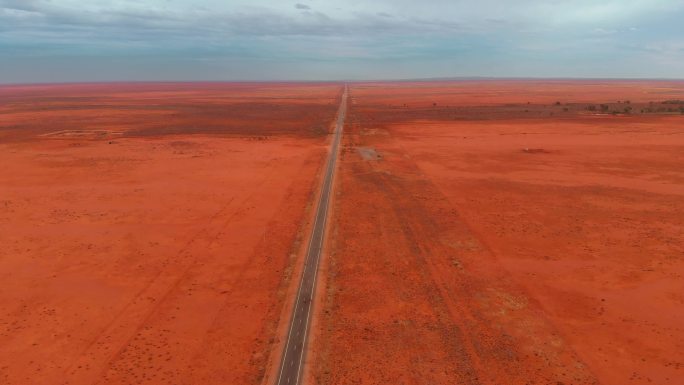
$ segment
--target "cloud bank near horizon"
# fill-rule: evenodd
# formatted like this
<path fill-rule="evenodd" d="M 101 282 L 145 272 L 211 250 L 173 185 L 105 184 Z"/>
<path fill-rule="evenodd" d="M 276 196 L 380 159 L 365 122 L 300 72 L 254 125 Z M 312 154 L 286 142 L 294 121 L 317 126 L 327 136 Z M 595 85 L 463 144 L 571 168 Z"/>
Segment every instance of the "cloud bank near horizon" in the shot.
<path fill-rule="evenodd" d="M 481 0 L 476 3 L 458 0 L 427 0 L 420 2 L 405 0 L 347 1 L 311 0 L 298 2 L 194 0 L 115 0 L 104 2 L 89 0 L 0 0 L 0 82 L 144 80 L 275 80 L 382 79 L 471 76 L 534 77 L 626 77 L 681 78 L 684 74 L 684 2 L 677 0 L 579 0 L 571 2 L 558 0 Z"/>

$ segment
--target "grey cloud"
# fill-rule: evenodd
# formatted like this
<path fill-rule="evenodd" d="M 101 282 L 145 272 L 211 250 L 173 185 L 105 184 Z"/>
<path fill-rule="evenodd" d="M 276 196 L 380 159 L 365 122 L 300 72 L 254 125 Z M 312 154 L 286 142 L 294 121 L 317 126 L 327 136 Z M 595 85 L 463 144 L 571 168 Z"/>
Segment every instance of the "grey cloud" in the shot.
<path fill-rule="evenodd" d="M 84 12 L 76 9 L 56 6 L 52 3 L 40 3 L 41 7 L 31 5 L 31 17 L 10 12 L 2 12 L 0 7 L 0 23 L 7 29 L 29 31 L 33 34 L 41 34 L 48 35 L 52 32 L 85 34 L 119 40 L 123 37 L 143 37 L 148 34 L 165 33 L 170 37 L 185 36 L 192 36 L 196 37 L 221 35 L 240 36 L 277 36 L 290 35 L 327 36 L 339 34 L 343 30 L 347 34 L 355 34 L 359 35 L 385 33 L 398 34 L 433 33 L 442 30 L 446 32 L 452 31 L 457 24 L 451 22 L 434 19 L 408 18 L 400 19 L 364 13 L 356 13 L 352 19 L 341 19 L 332 17 L 322 12 L 308 12 L 298 15 L 290 15 L 267 10 L 251 11 L 233 11 L 215 12 L 198 9 L 192 12 L 177 12 L 169 9 L 157 8 L 142 9 L 138 8 L 120 9 L 108 9 L 97 12 Z M 7 0 L 0 5 L 7 9 Z"/>
<path fill-rule="evenodd" d="M 37 8 L 39 2 L 35 0 L 2 0 L 0 3 L 0 9 L 4 8 L 5 9 L 27 11 L 35 11 Z"/>
<path fill-rule="evenodd" d="M 316 63 L 333 63 L 357 61 L 372 62 L 380 69 L 382 60 L 392 60 L 393 65 L 402 61 L 426 63 L 425 68 L 493 68 L 504 71 L 508 68 L 537 68 L 541 57 L 552 71 L 555 67 L 569 72 L 577 68 L 608 68 L 617 60 L 630 59 L 636 64 L 643 46 L 653 58 L 660 55 L 662 63 L 673 63 L 663 70 L 684 72 L 681 42 L 683 9 L 679 0 L 603 0 L 600 7 L 590 0 L 564 1 L 523 0 L 512 2 L 501 0 L 481 0 L 476 4 L 462 0 L 375 0 L 371 2 L 349 2 L 341 10 L 333 0 L 317 0 L 314 7 L 301 3 L 274 4 L 266 0 L 252 0 L 242 5 L 223 0 L 111 0 L 107 2 L 91 0 L 0 0 L 0 61 L 24 56 L 65 57 L 105 56 L 120 57 L 142 55 L 187 58 L 210 62 L 223 58 L 287 61 L 295 68 L 298 61 Z M 639 33 L 629 34 L 631 48 L 620 45 L 630 28 L 639 28 Z M 663 47 L 652 47 L 651 41 L 663 41 Z M 656 67 L 642 66 L 656 72 Z"/>
<path fill-rule="evenodd" d="M 482 0 L 483 5 L 466 7 L 463 1 L 428 0 L 418 6 L 406 0 L 397 0 L 398 5 L 380 0 L 378 4 L 384 5 L 387 11 L 359 10 L 347 17 L 319 12 L 311 12 L 311 7 L 302 3 L 296 3 L 294 9 L 307 11 L 300 14 L 275 11 L 267 7 L 237 10 L 226 7 L 210 7 L 199 5 L 183 9 L 151 1 L 147 3 L 112 2 L 112 7 L 83 8 L 75 6 L 75 3 L 40 0 L 0 0 L 0 22 L 4 28 L 48 32 L 57 29 L 63 31 L 70 28 L 77 32 L 89 29 L 95 35 L 114 34 L 113 38 L 134 35 L 141 36 L 151 32 L 166 32 L 172 35 L 192 34 L 196 36 L 218 34 L 257 36 L 303 35 L 324 36 L 343 33 L 356 35 L 384 33 L 401 34 L 406 36 L 423 33 L 452 34 L 465 32 L 487 34 L 493 32 L 492 28 L 511 29 L 513 33 L 534 29 L 532 24 L 520 14 L 535 14 L 531 10 L 543 3 L 529 0 L 524 0 L 515 6 L 524 10 L 491 16 L 487 9 L 504 9 L 510 11 L 508 4 L 493 8 L 494 0 Z M 15 11 L 23 11 L 31 14 L 19 14 Z M 607 25 L 606 29 L 614 27 Z"/>

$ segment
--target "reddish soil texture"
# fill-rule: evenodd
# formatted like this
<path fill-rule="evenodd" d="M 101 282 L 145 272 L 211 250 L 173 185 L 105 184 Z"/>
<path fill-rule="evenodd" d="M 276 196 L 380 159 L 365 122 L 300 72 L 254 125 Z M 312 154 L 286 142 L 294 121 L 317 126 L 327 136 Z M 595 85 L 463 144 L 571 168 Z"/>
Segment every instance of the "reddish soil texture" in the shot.
<path fill-rule="evenodd" d="M 177 134 L 215 134 L 235 136 L 274 135 L 319 136 L 326 133 L 331 116 L 335 114 L 337 106 L 335 97 L 340 89 L 339 84 L 211 83 L 168 83 L 152 84 L 146 83 L 116 84 L 0 86 L 0 140 L 4 141 L 25 139 L 32 140 L 38 135 L 53 136 L 95 136 L 99 138 L 125 136 L 147 136 Z"/>
<path fill-rule="evenodd" d="M 493 82 L 362 84 L 351 87 L 352 102 L 340 167 L 327 290 L 313 357 L 313 378 L 321 384 L 681 384 L 684 377 L 684 149 L 684 116 L 672 113 L 604 115 L 577 109 L 561 114 L 525 117 L 529 100 L 550 111 L 562 94 L 564 103 L 598 104 L 621 100 L 658 106 L 665 101 L 684 99 L 684 82 Z M 461 108 L 454 120 L 454 107 Z"/>
<path fill-rule="evenodd" d="M 2 87 L 0 96 L 0 269 L 0 384 L 259 384 L 266 371 L 302 227 L 326 150 L 326 136 L 318 134 L 333 121 L 340 86 L 326 85 L 135 84 Z"/>

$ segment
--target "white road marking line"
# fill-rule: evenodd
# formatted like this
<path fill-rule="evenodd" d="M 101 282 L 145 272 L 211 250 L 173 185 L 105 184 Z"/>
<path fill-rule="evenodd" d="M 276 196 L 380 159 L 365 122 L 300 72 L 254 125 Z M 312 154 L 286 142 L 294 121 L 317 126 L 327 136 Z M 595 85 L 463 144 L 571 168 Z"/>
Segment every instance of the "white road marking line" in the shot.
<path fill-rule="evenodd" d="M 347 95 L 347 88 L 345 85 L 345 92 L 343 101 L 340 107 L 340 114 L 343 118 L 338 117 L 338 121 L 336 127 L 336 142 L 332 150 L 336 153 L 331 157 L 330 166 L 332 170 L 330 174 L 331 178 L 327 181 L 328 187 L 328 193 L 332 182 L 332 176 L 334 176 L 335 167 L 337 162 L 337 158 L 339 153 L 339 141 L 340 143 L 344 119 L 344 115 L 346 115 Z M 310 305 L 308 308 L 304 332 L 305 338 L 308 334 L 308 330 L 311 307 Z M 299 383 L 299 379 L 301 372 L 301 367 L 303 360 L 304 349 L 302 349 L 300 356 L 300 360 L 297 374 L 296 383 Z M 318 271 L 318 266 L 320 259 L 320 255 L 316 260 L 316 268 L 314 271 L 314 276 L 313 281 L 316 282 Z M 324 208 L 324 218 L 327 219 L 327 214 L 330 204 L 329 199 Z M 322 248 L 323 236 L 319 239 L 319 248 Z M 316 289 L 312 288 L 312 294 Z"/>
<path fill-rule="evenodd" d="M 306 321 L 304 331 L 304 339 L 300 346 L 296 344 L 295 349 L 300 348 L 299 363 L 295 383 L 299 383 L 304 352 L 304 346 L 308 333 L 308 329 L 313 297 L 320 260 L 320 256 L 325 235 L 325 222 L 324 223 L 319 237 L 318 237 L 316 249 L 312 248 L 315 236 L 319 217 L 326 222 L 330 201 L 330 192 L 335 172 L 343 128 L 346 115 L 348 92 L 348 86 L 345 84 L 345 90 L 338 114 L 335 130 L 335 137 L 333 141 L 321 190 L 318 201 L 317 211 L 315 217 L 312 235 L 309 241 L 305 262 L 294 308 L 292 321 L 298 319 L 297 314 L 300 313 L 299 300 L 305 282 L 308 286 L 312 286 L 306 314 Z M 281 384 L 283 372 L 289 349 L 294 322 L 291 322 L 287 340 L 282 359 L 281 367 L 278 379 L 277 384 Z M 313 280 L 305 280 L 307 268 L 312 262 L 309 257 L 315 255 Z M 299 324 L 301 325 L 303 319 L 299 318 Z M 290 384 L 290 376 L 286 382 Z M 312 255 L 312 249 L 317 252 Z M 298 331 L 297 337 L 299 337 L 301 331 Z M 326 203 L 322 208 L 319 205 Z M 290 366 L 294 365 L 293 359 Z M 328 197 L 324 203 L 324 197 Z"/>

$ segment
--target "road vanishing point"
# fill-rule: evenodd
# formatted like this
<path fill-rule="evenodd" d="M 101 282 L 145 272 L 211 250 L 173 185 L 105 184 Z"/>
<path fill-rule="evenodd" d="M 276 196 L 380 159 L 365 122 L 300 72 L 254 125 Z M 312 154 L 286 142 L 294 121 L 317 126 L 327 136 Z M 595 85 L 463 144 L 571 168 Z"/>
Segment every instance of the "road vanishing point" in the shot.
<path fill-rule="evenodd" d="M 333 139 L 328 157 L 312 230 L 299 286 L 289 326 L 287 338 L 280 365 L 276 385 L 299 385 L 304 361 L 308 334 L 316 282 L 320 259 L 326 232 L 326 226 L 331 192 L 347 108 L 348 88 L 346 84 L 337 115 L 337 119 Z"/>

